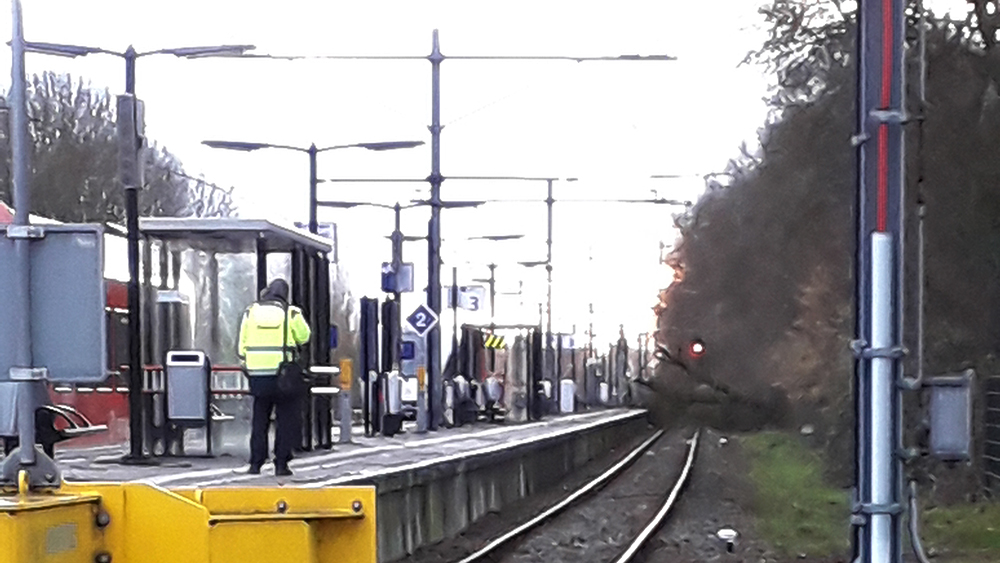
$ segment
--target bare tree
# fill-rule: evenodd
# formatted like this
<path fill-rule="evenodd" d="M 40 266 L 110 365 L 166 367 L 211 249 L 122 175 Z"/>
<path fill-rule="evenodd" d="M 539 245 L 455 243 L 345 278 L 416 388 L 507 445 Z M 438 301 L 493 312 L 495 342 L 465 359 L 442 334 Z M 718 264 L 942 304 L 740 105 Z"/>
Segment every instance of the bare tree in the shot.
<path fill-rule="evenodd" d="M 68 222 L 124 222 L 124 193 L 118 178 L 118 153 L 116 124 L 112 96 L 106 91 L 94 90 L 68 76 L 47 73 L 32 78 L 28 88 L 29 129 L 34 150 L 32 156 L 33 212 Z M 185 174 L 181 162 L 166 149 L 154 143 L 144 151 L 143 161 L 145 184 L 140 194 L 140 214 L 146 216 L 216 216 L 233 214 L 232 189 L 227 190 Z M 5 156 L 0 161 L 0 198 L 10 201 L 10 152 L 8 131 L 5 123 L 0 132 L 0 148 Z"/>

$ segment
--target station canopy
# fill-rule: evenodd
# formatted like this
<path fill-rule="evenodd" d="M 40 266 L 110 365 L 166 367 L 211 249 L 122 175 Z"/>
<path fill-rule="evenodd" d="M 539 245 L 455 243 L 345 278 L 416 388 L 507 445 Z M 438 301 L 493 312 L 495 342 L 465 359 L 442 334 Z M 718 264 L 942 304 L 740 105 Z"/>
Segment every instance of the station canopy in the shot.
<path fill-rule="evenodd" d="M 288 253 L 297 247 L 312 251 L 326 253 L 332 252 L 331 242 L 325 238 L 299 229 L 282 226 L 266 220 L 231 218 L 141 218 L 140 229 L 144 236 L 165 241 L 181 241 L 191 248 L 212 252 L 236 253 L 253 252 L 257 249 L 257 242 L 261 241 L 265 252 Z"/>

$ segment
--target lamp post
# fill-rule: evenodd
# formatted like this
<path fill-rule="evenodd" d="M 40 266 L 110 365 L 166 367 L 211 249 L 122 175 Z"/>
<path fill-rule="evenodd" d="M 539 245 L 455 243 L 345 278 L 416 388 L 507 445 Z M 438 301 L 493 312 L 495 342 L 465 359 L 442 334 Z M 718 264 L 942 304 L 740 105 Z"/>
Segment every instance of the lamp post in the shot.
<path fill-rule="evenodd" d="M 322 152 L 343 149 L 360 148 L 372 151 L 382 151 L 413 148 L 423 145 L 424 141 L 401 141 L 358 143 L 330 146 L 319 148 L 313 143 L 307 148 L 279 144 L 210 140 L 202 141 L 204 145 L 214 148 L 250 152 L 262 149 L 279 149 L 296 151 L 308 154 L 310 170 L 309 195 L 309 231 L 314 234 L 318 232 L 317 209 L 317 155 Z"/>
<path fill-rule="evenodd" d="M 415 200 L 406 206 L 399 203 L 390 205 L 368 202 L 316 201 L 316 206 L 346 209 L 363 206 L 393 210 L 395 217 L 395 228 L 390 238 L 392 242 L 392 265 L 394 274 L 400 271 L 402 264 L 403 242 L 410 241 L 426 240 L 426 237 L 416 236 L 404 236 L 401 231 L 401 210 L 428 205 L 433 205 L 432 201 L 420 200 Z M 392 363 L 398 367 L 401 355 L 402 333 L 402 312 L 401 310 L 396 323 L 392 326 L 390 345 Z M 438 201 L 438 205 L 434 206 L 435 209 L 446 208 L 471 208 L 479 206 L 486 202 L 480 201 L 450 201 L 444 202 Z M 428 417 L 433 422 L 436 405 L 431 401 L 427 405 L 429 410 Z M 393 292 L 394 300 L 398 303 L 402 302 L 399 290 Z M 366 180 L 370 181 L 383 181 L 392 182 L 398 180 Z M 324 180 L 325 183 L 339 180 Z"/>
<path fill-rule="evenodd" d="M 423 201 L 406 205 L 396 204 L 390 205 L 368 202 L 317 201 L 316 205 L 320 207 L 328 207 L 340 209 L 349 209 L 359 207 L 370 207 L 390 210 L 394 211 L 394 230 L 390 238 L 392 242 L 392 253 L 391 262 L 394 275 L 398 275 L 403 263 L 403 241 L 408 237 L 404 237 L 401 231 L 401 212 L 405 209 L 409 209 L 424 205 Z M 402 328 L 402 314 L 397 317 L 397 323 L 393 328 L 391 342 L 391 357 L 393 365 L 398 365 L 400 360 L 400 352 Z M 393 299 L 398 304 L 401 300 L 401 294 L 398 283 L 394 283 Z"/>
<path fill-rule="evenodd" d="M 125 206 L 129 270 L 128 297 L 129 347 L 129 367 L 130 451 L 126 461 L 139 461 L 145 459 L 142 437 L 142 358 L 139 277 L 139 227 L 138 190 L 143 187 L 142 166 L 139 155 L 142 145 L 143 105 L 135 98 L 135 62 L 140 57 L 163 54 L 189 59 L 226 56 L 237 57 L 256 47 L 249 45 L 226 45 L 160 49 L 139 53 L 130 45 L 123 53 L 96 47 L 36 42 L 24 42 L 25 51 L 73 58 L 93 54 L 113 55 L 125 60 L 125 94 L 118 99 L 118 126 L 121 181 L 125 190 Z"/>
<path fill-rule="evenodd" d="M 546 307 L 547 313 L 543 370 L 548 375 L 553 371 L 552 326 L 552 255 L 553 233 L 553 209 L 554 203 L 553 184 L 561 178 L 549 177 L 494 176 L 455 176 L 448 179 L 462 180 L 509 181 L 545 181 L 547 185 L 547 197 L 544 201 L 547 208 L 547 257 L 546 261 L 534 265 L 545 265 L 547 272 L 547 303 Z M 567 182 L 575 182 L 579 180 L 573 177 L 562 179 Z M 504 200 L 490 200 L 494 201 L 506 201 Z"/>

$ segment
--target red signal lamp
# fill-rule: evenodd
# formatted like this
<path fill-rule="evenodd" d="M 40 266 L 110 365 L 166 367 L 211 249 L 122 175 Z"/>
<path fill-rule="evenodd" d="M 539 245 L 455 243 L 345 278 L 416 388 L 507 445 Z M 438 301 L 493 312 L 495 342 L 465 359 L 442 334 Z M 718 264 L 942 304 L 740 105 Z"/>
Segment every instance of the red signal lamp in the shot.
<path fill-rule="evenodd" d="M 702 357 L 705 353 L 706 347 L 703 341 L 699 339 L 696 339 L 691 342 L 688 347 L 690 355 L 694 358 L 698 358 Z"/>

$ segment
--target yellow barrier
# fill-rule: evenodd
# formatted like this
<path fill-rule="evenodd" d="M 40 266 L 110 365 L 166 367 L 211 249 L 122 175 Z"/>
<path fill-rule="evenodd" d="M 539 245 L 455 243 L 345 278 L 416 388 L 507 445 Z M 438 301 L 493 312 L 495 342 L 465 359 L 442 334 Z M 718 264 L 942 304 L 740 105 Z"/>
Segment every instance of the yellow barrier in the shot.
<path fill-rule="evenodd" d="M 0 560 L 11 563 L 242 563 L 281 561 L 316 562 L 377 563 L 375 490 L 372 486 L 319 489 L 273 488 L 180 489 L 171 491 L 140 483 L 81 483 L 64 485 L 56 492 L 0 495 Z"/>

